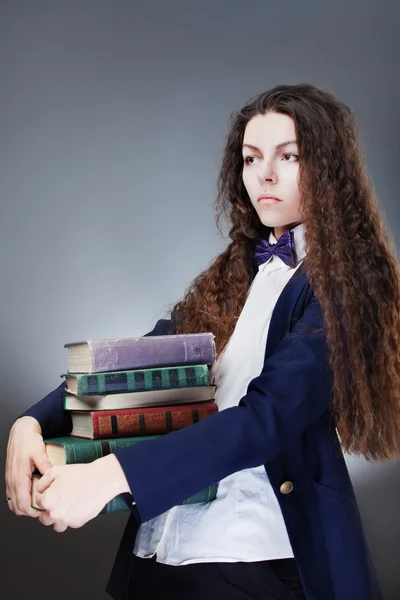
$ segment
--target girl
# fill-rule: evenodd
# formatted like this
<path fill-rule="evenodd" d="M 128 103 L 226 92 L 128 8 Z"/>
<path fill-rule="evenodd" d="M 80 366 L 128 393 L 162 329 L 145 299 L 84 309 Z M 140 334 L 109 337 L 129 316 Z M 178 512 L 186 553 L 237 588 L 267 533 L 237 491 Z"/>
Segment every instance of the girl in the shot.
<path fill-rule="evenodd" d="M 89 464 L 49 468 L 42 439 L 71 431 L 70 417 L 62 409 L 63 384 L 14 422 L 10 433 L 6 470 L 6 493 L 11 511 L 35 517 L 29 503 L 32 464 L 42 472 L 38 501 L 44 510 L 38 520 L 58 531 L 86 524 L 116 494 L 125 493 L 132 510 L 106 591 L 114 598 L 238 599 L 376 600 L 382 597 L 342 450 L 374 460 L 393 459 L 400 451 L 400 272 L 395 253 L 364 169 L 353 111 L 329 93 L 307 84 L 280 86 L 258 95 L 232 116 L 219 177 L 216 224 L 224 213 L 230 224 L 230 245 L 193 283 L 172 310 L 171 320 L 161 319 L 149 335 L 210 331 L 215 334 L 217 360 L 212 369 L 220 412 L 192 426 L 116 452 Z M 178 506 L 179 502 L 214 482 L 219 482 L 218 498 L 209 504 Z"/>

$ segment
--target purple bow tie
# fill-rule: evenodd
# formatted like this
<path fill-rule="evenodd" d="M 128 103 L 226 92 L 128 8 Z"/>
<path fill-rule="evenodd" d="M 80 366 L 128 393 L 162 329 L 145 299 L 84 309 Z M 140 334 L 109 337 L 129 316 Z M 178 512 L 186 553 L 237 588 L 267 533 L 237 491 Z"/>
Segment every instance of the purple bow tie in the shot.
<path fill-rule="evenodd" d="M 266 240 L 261 238 L 257 238 L 254 248 L 253 261 L 254 266 L 257 267 L 265 262 L 273 255 L 279 256 L 284 263 L 290 267 L 295 267 L 297 263 L 297 257 L 294 242 L 294 235 L 293 231 L 289 230 L 283 234 L 275 244 L 271 244 Z"/>

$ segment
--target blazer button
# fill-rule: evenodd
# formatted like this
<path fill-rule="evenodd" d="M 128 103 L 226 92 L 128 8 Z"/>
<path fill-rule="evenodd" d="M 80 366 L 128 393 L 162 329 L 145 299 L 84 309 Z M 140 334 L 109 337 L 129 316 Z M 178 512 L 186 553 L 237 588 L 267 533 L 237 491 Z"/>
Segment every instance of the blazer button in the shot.
<path fill-rule="evenodd" d="M 288 494 L 292 492 L 294 488 L 294 486 L 292 482 L 290 481 L 286 481 L 282 483 L 280 487 L 280 492 L 283 494 Z"/>

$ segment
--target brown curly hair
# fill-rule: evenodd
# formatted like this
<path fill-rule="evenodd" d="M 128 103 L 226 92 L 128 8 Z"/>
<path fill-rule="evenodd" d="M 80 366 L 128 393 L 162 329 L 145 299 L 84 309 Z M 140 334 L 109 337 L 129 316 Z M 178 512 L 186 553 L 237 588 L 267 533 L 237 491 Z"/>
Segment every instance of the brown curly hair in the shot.
<path fill-rule="evenodd" d="M 327 344 L 333 376 L 333 399 L 331 408 L 344 450 L 350 453 L 364 455 L 368 460 L 389 459 L 400 453 L 400 274 L 399 263 L 372 185 L 368 180 L 358 137 L 357 122 L 352 110 L 330 93 L 309 84 L 280 85 L 249 100 L 245 106 L 231 115 L 218 181 L 218 193 L 214 204 L 218 229 L 223 236 L 220 221 L 223 214 L 230 226 L 229 235 L 231 241 L 224 252 L 217 256 L 211 264 L 192 281 L 181 300 L 173 306 L 171 317 L 176 324 L 175 333 L 212 332 L 215 336 L 217 354 L 221 352 L 231 335 L 244 304 L 254 274 L 252 264 L 253 246 L 255 237 L 268 237 L 271 229 L 262 224 L 252 204 L 242 181 L 242 143 L 246 126 L 252 117 L 272 111 L 290 116 L 296 127 L 300 163 L 299 182 L 306 251 L 304 262 L 309 282 L 324 314 Z"/>

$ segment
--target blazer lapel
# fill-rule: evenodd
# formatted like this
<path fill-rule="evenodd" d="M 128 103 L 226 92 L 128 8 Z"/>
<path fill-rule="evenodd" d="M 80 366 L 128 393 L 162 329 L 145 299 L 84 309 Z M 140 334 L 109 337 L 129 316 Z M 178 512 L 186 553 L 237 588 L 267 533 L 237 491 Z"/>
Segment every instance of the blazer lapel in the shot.
<path fill-rule="evenodd" d="M 294 273 L 285 286 L 278 299 L 273 311 L 268 332 L 264 362 L 273 352 L 277 345 L 286 333 L 292 330 L 294 323 L 303 312 L 309 286 L 304 263 L 304 261 Z"/>

